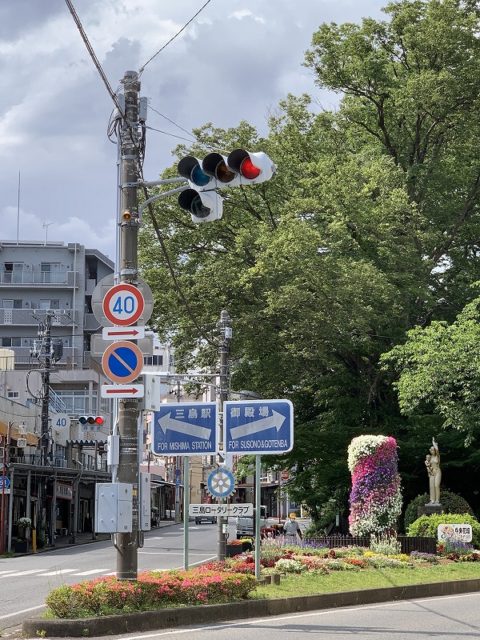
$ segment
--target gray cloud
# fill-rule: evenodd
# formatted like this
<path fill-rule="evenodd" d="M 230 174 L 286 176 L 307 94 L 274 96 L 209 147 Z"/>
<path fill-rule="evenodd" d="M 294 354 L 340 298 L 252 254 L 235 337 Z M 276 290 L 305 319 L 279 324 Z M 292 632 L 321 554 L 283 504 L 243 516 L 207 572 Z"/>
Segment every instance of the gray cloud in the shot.
<path fill-rule="evenodd" d="M 105 132 L 112 104 L 82 42 L 65 4 L 56 0 L 17 0 L 0 4 L 0 73 L 3 81 L 0 96 L 0 211 L 3 237 L 14 237 L 18 169 L 22 171 L 22 239 L 42 239 L 42 222 L 47 219 L 56 223 L 49 228 L 49 238 L 82 241 L 88 236 L 113 257 L 114 246 L 112 223 L 115 205 L 116 148 L 106 140 Z M 324 21 L 357 21 L 366 14 L 378 17 L 384 0 L 213 0 L 195 22 L 146 67 L 142 80 L 142 94 L 149 97 L 151 105 L 189 130 L 210 121 L 221 127 L 234 126 L 244 118 L 265 132 L 267 113 L 288 93 L 308 92 L 328 105 L 334 99 L 315 88 L 312 73 L 301 65 L 315 29 Z M 196 0 L 171 3 L 171 8 L 155 0 L 76 0 L 76 9 L 114 90 L 126 69 L 137 69 L 191 17 L 201 4 Z M 171 151 L 178 140 L 149 131 L 146 175 L 152 179 L 172 162 Z M 151 111 L 148 124 L 181 136 L 186 135 Z"/>

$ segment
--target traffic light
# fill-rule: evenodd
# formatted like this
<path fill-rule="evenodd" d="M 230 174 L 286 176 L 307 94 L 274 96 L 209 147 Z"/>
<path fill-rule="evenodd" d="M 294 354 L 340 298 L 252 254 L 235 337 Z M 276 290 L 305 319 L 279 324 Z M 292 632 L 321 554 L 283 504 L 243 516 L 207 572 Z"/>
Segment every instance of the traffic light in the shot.
<path fill-rule="evenodd" d="M 95 425 L 99 426 L 103 425 L 105 421 L 104 417 L 100 416 L 80 416 L 78 420 L 81 425 L 85 425 L 86 424 L 91 425 Z"/>
<path fill-rule="evenodd" d="M 190 212 L 193 222 L 197 223 L 206 222 L 222 218 L 223 212 L 223 198 L 217 193 L 216 189 L 252 184 L 258 184 L 269 180 L 275 172 L 275 166 L 272 160 L 263 152 L 249 152 L 243 149 L 236 149 L 227 156 L 214 152 L 209 154 L 202 160 L 192 156 L 186 156 L 179 161 L 177 168 L 180 175 L 188 180 L 189 188 L 180 193 L 178 200 L 180 207 Z"/>

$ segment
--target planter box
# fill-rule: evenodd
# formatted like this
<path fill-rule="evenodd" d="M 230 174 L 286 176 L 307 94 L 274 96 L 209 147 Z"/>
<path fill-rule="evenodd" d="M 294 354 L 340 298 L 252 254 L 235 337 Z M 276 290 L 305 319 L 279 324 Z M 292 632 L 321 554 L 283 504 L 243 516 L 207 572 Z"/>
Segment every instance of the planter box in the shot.
<path fill-rule="evenodd" d="M 14 542 L 14 552 L 17 553 L 27 553 L 28 549 L 28 542 L 24 540 L 18 540 Z"/>
<path fill-rule="evenodd" d="M 242 545 L 231 545 L 227 544 L 226 547 L 226 557 L 233 557 L 242 553 L 243 552 Z"/>

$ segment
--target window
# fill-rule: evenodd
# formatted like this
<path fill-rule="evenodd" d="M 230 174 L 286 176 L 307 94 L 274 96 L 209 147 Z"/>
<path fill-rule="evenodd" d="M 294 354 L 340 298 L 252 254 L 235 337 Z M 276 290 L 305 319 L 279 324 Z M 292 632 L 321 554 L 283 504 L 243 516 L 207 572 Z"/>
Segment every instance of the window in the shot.
<path fill-rule="evenodd" d="M 20 347 L 21 345 L 21 338 L 13 337 L 4 337 L 1 339 L 1 343 L 3 347 Z"/>
<path fill-rule="evenodd" d="M 6 309 L 21 309 L 23 306 L 23 301 L 20 299 L 3 299 L 2 304 L 3 308 Z"/>
<path fill-rule="evenodd" d="M 61 266 L 60 263 L 41 263 L 41 283 L 52 283 L 59 282 L 59 276 L 58 272 Z"/>
<path fill-rule="evenodd" d="M 24 264 L 20 262 L 4 262 L 4 268 L 3 281 L 6 283 L 21 283 L 22 281 Z"/>
<path fill-rule="evenodd" d="M 145 365 L 156 366 L 162 366 L 163 364 L 163 356 L 159 355 L 156 355 L 152 356 L 148 356 L 144 357 L 144 363 Z"/>
<path fill-rule="evenodd" d="M 8 391 L 7 394 L 7 396 L 9 399 L 14 398 L 18 398 L 19 396 L 19 392 L 17 391 Z"/>
<path fill-rule="evenodd" d="M 60 300 L 58 299 L 41 299 L 40 302 L 40 306 L 39 308 L 43 310 L 55 309 L 59 309 L 60 307 Z"/>

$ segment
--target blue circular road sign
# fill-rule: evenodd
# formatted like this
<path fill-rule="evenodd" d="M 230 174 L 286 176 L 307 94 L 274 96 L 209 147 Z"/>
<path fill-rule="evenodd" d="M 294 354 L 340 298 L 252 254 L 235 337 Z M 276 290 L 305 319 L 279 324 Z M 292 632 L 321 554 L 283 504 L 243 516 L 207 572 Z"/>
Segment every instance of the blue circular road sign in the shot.
<path fill-rule="evenodd" d="M 143 354 L 137 345 L 128 341 L 115 342 L 108 346 L 103 355 L 102 360 L 102 367 L 105 374 L 112 382 L 127 384 L 135 380 L 140 374 L 143 367 Z"/>

